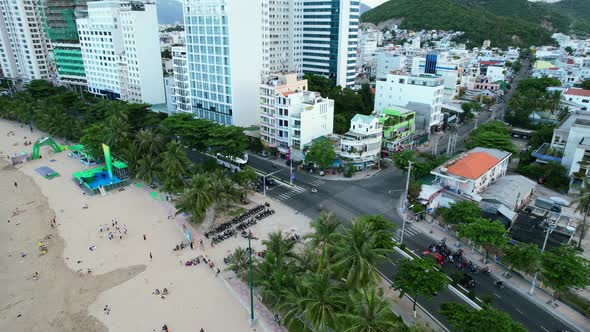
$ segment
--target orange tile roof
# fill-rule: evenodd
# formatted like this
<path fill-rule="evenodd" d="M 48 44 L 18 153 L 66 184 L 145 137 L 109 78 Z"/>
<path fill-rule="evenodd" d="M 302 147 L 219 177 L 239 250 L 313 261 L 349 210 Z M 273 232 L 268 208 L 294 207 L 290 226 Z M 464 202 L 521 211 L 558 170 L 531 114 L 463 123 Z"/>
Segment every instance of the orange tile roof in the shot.
<path fill-rule="evenodd" d="M 287 97 L 292 94 L 296 93 L 296 91 L 287 91 L 282 93 L 283 95 L 283 96 Z"/>
<path fill-rule="evenodd" d="M 581 89 L 577 88 L 568 88 L 565 93 L 565 94 L 572 95 L 587 97 L 590 97 L 590 90 Z"/>
<path fill-rule="evenodd" d="M 450 166 L 447 167 L 447 172 L 451 174 L 471 179 L 476 179 L 478 178 L 501 161 L 497 158 L 492 156 L 484 152 L 473 152 L 460 159 L 456 161 Z"/>

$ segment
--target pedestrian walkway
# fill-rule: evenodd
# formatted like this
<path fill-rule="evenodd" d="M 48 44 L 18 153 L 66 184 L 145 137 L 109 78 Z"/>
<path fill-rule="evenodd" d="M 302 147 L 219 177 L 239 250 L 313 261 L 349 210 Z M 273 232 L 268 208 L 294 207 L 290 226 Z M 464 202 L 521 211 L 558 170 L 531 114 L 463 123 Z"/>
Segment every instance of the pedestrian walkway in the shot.
<path fill-rule="evenodd" d="M 559 301 L 552 303 L 553 299 L 549 289 L 545 289 L 541 283 L 537 283 L 537 288 L 533 295 L 529 295 L 529 291 L 531 287 L 531 281 L 521 276 L 511 272 L 506 278 L 505 274 L 508 268 L 500 263 L 488 260 L 486 265 L 491 267 L 496 278 L 503 280 L 504 284 L 525 296 L 541 308 L 558 319 L 580 331 L 587 331 L 587 327 L 590 326 L 590 321 L 573 309 L 565 304 Z M 436 242 L 446 238 L 446 243 L 449 248 L 454 251 L 461 247 L 469 249 L 470 245 L 459 242 L 453 233 L 435 223 L 425 222 L 412 223 L 413 228 L 429 235 Z M 463 254 L 465 258 L 470 260 L 480 268 L 482 268 L 485 255 L 477 250 L 465 250 Z"/>
<path fill-rule="evenodd" d="M 326 181 L 324 181 L 320 179 L 316 180 L 310 183 L 314 186 L 319 186 L 326 183 L 324 182 Z"/>
<path fill-rule="evenodd" d="M 404 230 L 404 237 L 406 238 L 411 237 L 422 232 L 421 230 L 413 226 L 415 224 L 410 224 L 406 223 L 406 226 Z M 396 240 L 400 242 L 402 229 L 398 228 L 395 233 L 394 238 Z"/>
<path fill-rule="evenodd" d="M 299 195 L 303 193 L 307 192 L 307 189 L 298 186 L 294 186 L 291 188 L 285 193 L 280 194 L 276 199 L 280 201 L 286 200 Z"/>

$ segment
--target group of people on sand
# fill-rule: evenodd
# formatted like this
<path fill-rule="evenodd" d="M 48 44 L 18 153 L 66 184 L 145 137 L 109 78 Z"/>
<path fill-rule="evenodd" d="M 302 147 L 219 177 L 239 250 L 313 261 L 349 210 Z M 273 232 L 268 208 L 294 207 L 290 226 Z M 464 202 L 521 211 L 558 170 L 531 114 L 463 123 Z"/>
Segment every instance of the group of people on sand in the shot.
<path fill-rule="evenodd" d="M 163 288 L 162 292 L 161 290 L 161 293 L 159 289 L 156 289 L 153 293 L 154 295 L 159 296 L 162 298 L 160 299 L 165 299 L 168 294 L 168 292 L 167 288 Z"/>
<path fill-rule="evenodd" d="M 127 235 L 127 229 L 126 225 L 119 227 L 117 218 L 114 218 L 111 222 L 111 224 L 101 224 L 98 226 L 98 230 L 100 234 L 100 237 L 104 237 L 103 233 L 106 233 L 106 237 L 108 237 L 110 241 L 111 240 L 116 237 L 120 239 L 122 239 L 124 235 Z"/>

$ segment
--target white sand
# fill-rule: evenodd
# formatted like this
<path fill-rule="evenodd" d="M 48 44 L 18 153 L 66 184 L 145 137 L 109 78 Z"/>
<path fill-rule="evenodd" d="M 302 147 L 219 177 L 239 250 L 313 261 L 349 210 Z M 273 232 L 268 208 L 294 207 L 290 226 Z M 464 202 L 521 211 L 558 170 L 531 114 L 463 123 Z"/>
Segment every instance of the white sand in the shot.
<path fill-rule="evenodd" d="M 172 331 L 198 331 L 201 327 L 208 331 L 251 331 L 248 321 L 248 313 L 215 273 L 202 264 L 195 267 L 181 266 L 179 262 L 205 253 L 222 268 L 221 262 L 227 251 L 248 243 L 242 238 L 227 241 L 212 249 L 206 240 L 205 252 L 187 249 L 179 253 L 173 252 L 172 248 L 184 239 L 175 222 L 167 220 L 171 204 L 152 200 L 147 190 L 129 185 L 124 192 L 114 192 L 105 197 L 98 196 L 88 197 L 83 195 L 71 178 L 71 174 L 87 167 L 67 156 L 67 152 L 53 154 L 48 147 L 42 147 L 43 158 L 18 166 L 22 173 L 29 176 L 42 191 L 29 198 L 36 191 L 31 183 L 30 190 L 18 199 L 41 201 L 45 195 L 49 204 L 40 213 L 22 216 L 31 226 L 27 230 L 31 234 L 19 234 L 19 245 L 35 253 L 38 238 L 49 229 L 50 207 L 56 213 L 59 234 L 65 243 L 63 258 L 69 270 L 55 267 L 49 269 L 39 265 L 42 274 L 52 274 L 52 282 L 45 276 L 35 283 L 23 280 L 31 271 L 9 278 L 2 274 L 3 292 L 16 287 L 36 295 L 28 300 L 30 305 L 15 304 L 15 299 L 3 293 L 0 309 L 0 330 L 43 331 L 98 331 L 103 329 L 90 317 L 85 316 L 85 306 L 89 304 L 88 311 L 111 331 L 158 331 L 165 322 Z M 301 235 L 309 229 L 307 218 L 275 203 L 271 203 L 278 213 L 253 227 L 252 231 L 262 239 L 269 231 L 281 229 L 287 231 L 294 229 Z M 32 136 L 29 129 L 0 119 L 0 150 L 3 154 L 30 151 L 31 147 L 22 146 L 23 136 L 33 141 L 41 135 L 37 130 Z M 129 233 L 121 239 L 100 238 L 98 224 L 109 224 L 117 216 L 119 227 L 126 225 Z M 2 201 L 15 194 L 10 192 L 12 180 L 4 181 L 15 171 L 2 171 Z M 34 168 L 48 166 L 60 173 L 60 177 L 48 180 L 35 173 Z M 25 325 L 15 325 L 14 306 L 22 306 Z M 166 287 L 171 292 L 165 301 L 151 294 L 153 290 Z M 35 262 L 58 252 L 60 238 L 50 245 L 50 255 L 36 258 Z M 3 270 L 14 267 L 16 259 L 12 257 L 8 263 L 4 256 L 0 263 Z M 23 250 L 18 246 L 4 246 L 3 256 Z M 15 236 L 16 227 L 12 224 L 6 230 L 2 228 L 2 236 Z M 38 329 L 43 323 L 58 319 L 62 325 L 48 325 Z M 106 304 L 113 310 L 106 316 L 102 310 Z M 4 135 L 12 129 L 17 135 L 9 137 Z M 259 240 L 253 242 L 253 247 L 262 248 Z M 81 317 L 75 322 L 71 317 L 74 313 Z M 71 285 L 71 290 L 81 287 L 78 291 L 63 291 Z M 92 269 L 91 277 L 85 274 L 86 269 Z M 88 204 L 89 209 L 81 209 L 82 204 Z M 95 251 L 88 250 L 91 245 L 97 246 Z M 80 325 L 82 320 L 94 323 Z M 143 234 L 147 234 L 147 241 L 143 241 Z M 155 257 L 150 261 L 149 252 Z M 231 273 L 222 273 L 230 278 Z M 20 187 L 28 186 L 24 181 Z M 44 314 L 38 315 L 40 309 Z"/>

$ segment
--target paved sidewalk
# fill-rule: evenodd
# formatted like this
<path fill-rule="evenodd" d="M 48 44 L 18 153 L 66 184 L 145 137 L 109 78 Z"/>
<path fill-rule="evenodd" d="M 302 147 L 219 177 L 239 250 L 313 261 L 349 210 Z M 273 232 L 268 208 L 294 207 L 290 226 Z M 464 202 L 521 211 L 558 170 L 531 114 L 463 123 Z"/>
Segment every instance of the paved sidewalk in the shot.
<path fill-rule="evenodd" d="M 503 265 L 495 262 L 489 258 L 486 265 L 491 267 L 495 278 L 502 279 L 505 285 L 526 296 L 548 313 L 581 331 L 589 331 L 590 321 L 567 305 L 559 301 L 552 305 L 548 304 L 553 298 L 547 289 L 544 288 L 541 282 L 537 282 L 537 288 L 532 296 L 528 294 L 532 281 L 514 273 L 510 273 L 508 279 L 504 275 L 508 268 Z M 433 242 L 437 242 L 445 238 L 447 246 L 453 251 L 458 249 L 457 245 L 457 239 L 453 232 L 447 231 L 436 223 L 432 223 L 425 221 L 414 222 L 413 226 L 433 238 Z M 484 266 L 483 261 L 486 255 L 476 250 L 473 254 L 468 244 L 460 242 L 458 246 L 464 249 L 464 256 L 480 268 Z"/>

